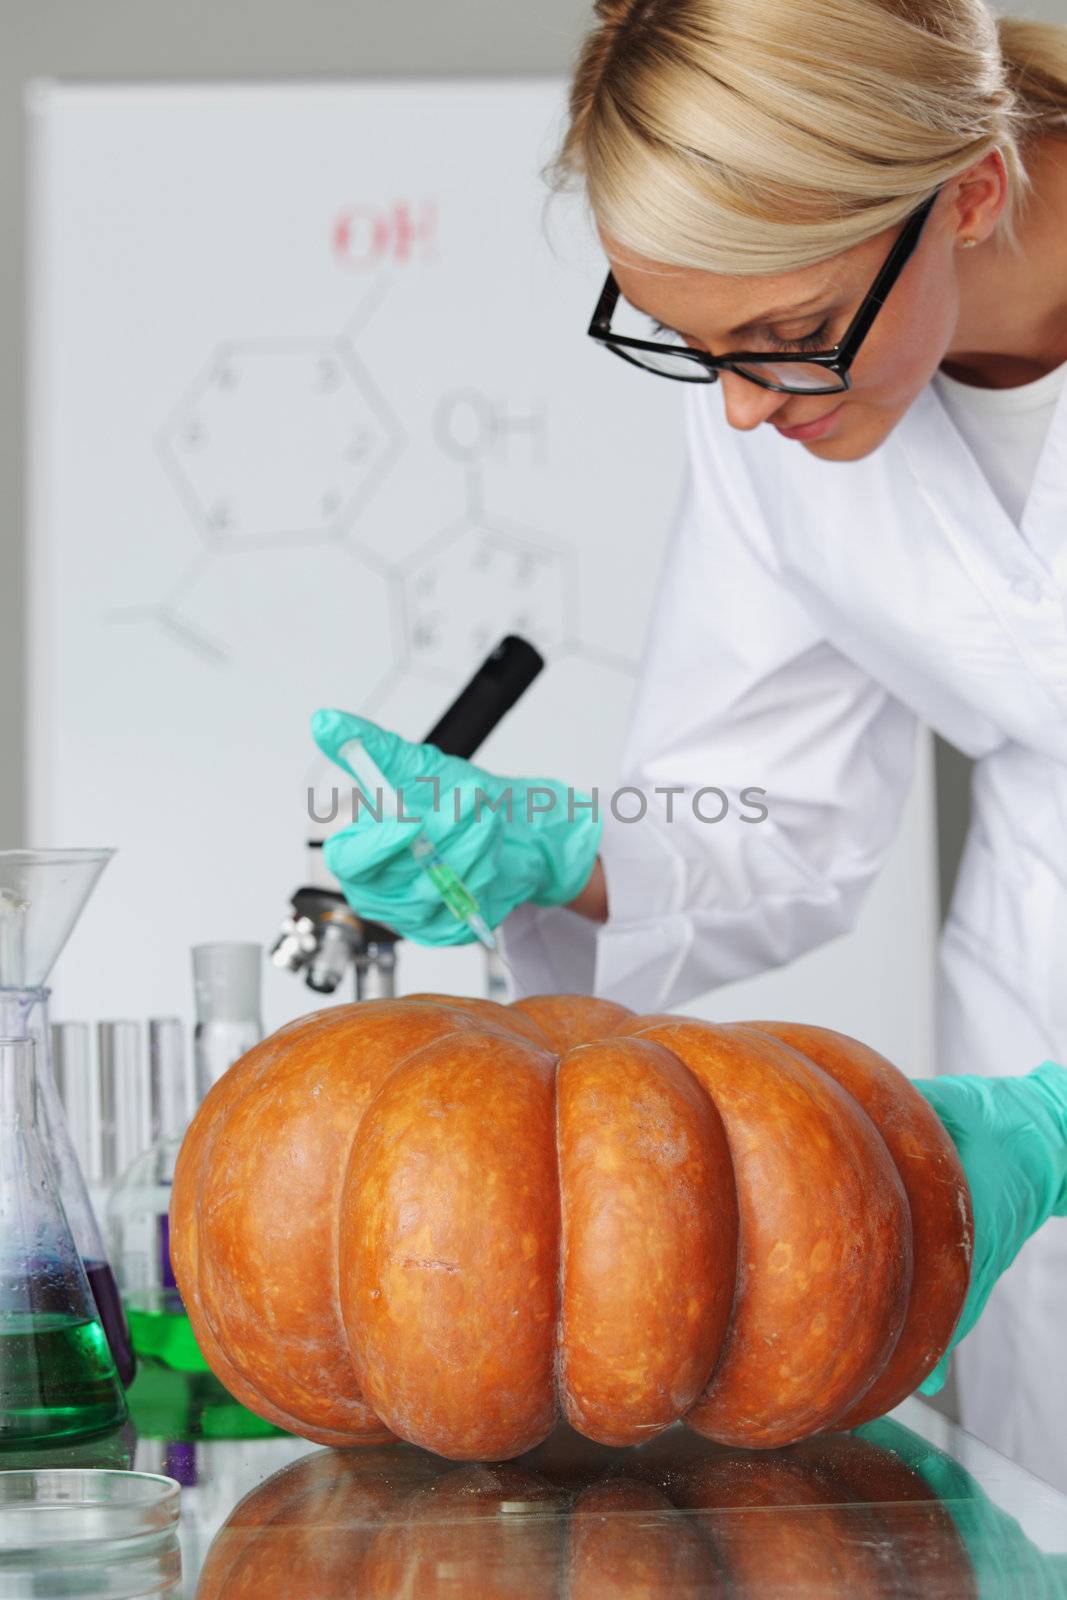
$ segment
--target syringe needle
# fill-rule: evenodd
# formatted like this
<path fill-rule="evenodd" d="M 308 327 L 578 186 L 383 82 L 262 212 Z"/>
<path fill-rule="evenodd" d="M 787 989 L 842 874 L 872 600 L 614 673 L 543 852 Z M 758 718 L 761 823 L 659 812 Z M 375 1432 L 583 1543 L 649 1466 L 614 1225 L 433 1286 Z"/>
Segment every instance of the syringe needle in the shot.
<path fill-rule="evenodd" d="M 465 918 L 466 924 L 485 947 L 495 953 L 499 953 L 497 937 L 479 913 L 471 913 Z"/>

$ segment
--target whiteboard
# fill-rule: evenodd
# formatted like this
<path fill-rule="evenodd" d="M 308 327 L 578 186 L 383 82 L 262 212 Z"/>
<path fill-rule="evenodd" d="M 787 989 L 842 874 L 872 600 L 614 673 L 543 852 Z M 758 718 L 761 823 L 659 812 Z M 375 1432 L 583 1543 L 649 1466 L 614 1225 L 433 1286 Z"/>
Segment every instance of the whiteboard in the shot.
<path fill-rule="evenodd" d="M 197 941 L 271 939 L 305 870 L 307 788 L 327 777 L 306 728 L 318 705 L 359 709 L 411 737 L 422 736 L 499 635 L 521 631 L 547 655 L 549 668 L 479 757 L 496 771 L 553 775 L 587 788 L 615 777 L 650 601 L 683 470 L 680 388 L 632 372 L 583 337 L 605 264 L 576 202 L 547 203 L 541 172 L 562 130 L 563 85 L 527 80 L 236 86 L 37 86 L 31 95 L 29 811 L 35 844 L 113 844 L 120 850 L 58 971 L 58 1016 L 190 1015 L 189 947 Z M 927 752 L 893 858 L 853 934 L 779 972 L 736 986 L 696 1010 L 816 1018 L 860 1033 L 907 1064 L 930 1065 L 934 926 L 930 772 Z M 401 988 L 483 992 L 481 952 L 402 947 Z M 266 973 L 267 1026 L 323 1003 L 290 974 Z"/>

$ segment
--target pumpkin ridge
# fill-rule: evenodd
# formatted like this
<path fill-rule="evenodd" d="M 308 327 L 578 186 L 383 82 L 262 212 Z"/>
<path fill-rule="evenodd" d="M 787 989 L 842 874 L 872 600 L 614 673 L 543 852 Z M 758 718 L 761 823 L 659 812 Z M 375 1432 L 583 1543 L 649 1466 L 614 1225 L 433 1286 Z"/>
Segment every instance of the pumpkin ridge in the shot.
<path fill-rule="evenodd" d="M 341 1266 L 343 1198 L 347 1191 L 353 1156 L 366 1115 L 374 1101 L 376 1094 L 370 1100 L 352 1130 L 345 1155 L 344 1166 L 339 1191 L 342 1203 L 331 1209 L 331 1245 L 330 1254 L 333 1265 L 332 1280 L 332 1298 L 336 1327 L 343 1336 L 349 1365 L 356 1388 L 368 1410 L 374 1415 L 379 1415 L 365 1394 L 357 1372 L 341 1304 Z M 392 1076 L 391 1072 L 386 1075 L 385 1082 Z"/>
<path fill-rule="evenodd" d="M 192 1294 L 184 1290 L 183 1299 L 192 1303 L 196 1313 L 204 1322 L 212 1339 L 221 1353 L 223 1347 L 218 1328 L 201 1296 L 199 1236 L 196 1199 L 200 1192 L 206 1158 L 213 1149 L 221 1123 L 204 1119 L 201 1125 L 207 1129 L 190 1149 L 188 1134 L 183 1142 L 175 1172 L 174 1186 L 184 1195 L 181 1170 L 183 1154 L 192 1167 L 190 1186 L 194 1200 L 191 1210 L 192 1249 L 188 1264 L 193 1277 Z M 240 1062 L 211 1087 L 201 1105 L 207 1106 L 213 1097 L 224 1102 L 228 1110 L 242 1104 L 255 1084 L 276 1058 L 273 1049 L 258 1073 L 249 1072 L 240 1078 L 233 1076 Z M 227 1358 L 227 1366 L 240 1377 L 265 1404 L 271 1404 L 270 1399 Z M 175 1229 L 181 1251 L 181 1226 Z M 237 1088 L 243 1088 L 245 1093 L 233 1096 Z M 199 1107 L 194 1121 L 200 1121 Z"/>
<path fill-rule="evenodd" d="M 485 998 L 448 995 L 426 992 L 404 997 L 404 1004 L 433 1005 L 448 1009 L 482 1027 L 521 1039 L 537 1048 L 551 1052 L 554 1048 L 553 1040 L 534 1018 L 512 1004 L 503 1005 Z"/>
<path fill-rule="evenodd" d="M 632 1036 L 572 1047 L 560 1062 L 560 1160 L 567 1224 L 562 1234 L 564 1360 L 560 1398 L 567 1421 L 584 1435 L 609 1445 L 633 1444 L 671 1425 L 696 1401 L 716 1363 L 729 1314 L 736 1263 L 736 1213 L 732 1171 L 718 1112 L 685 1064 L 657 1042 Z"/>
<path fill-rule="evenodd" d="M 736 1235 L 735 1264 L 729 1304 L 729 1313 L 723 1328 L 714 1362 L 700 1393 L 680 1419 L 684 1421 L 690 1412 L 702 1404 L 710 1393 L 731 1340 L 738 1299 L 738 1288 L 743 1270 L 745 1243 L 745 1225 L 738 1199 L 737 1178 L 732 1147 L 724 1128 L 725 1149 L 730 1172 L 736 1219 Z M 722 1120 L 713 1096 L 708 1088 L 692 1070 L 682 1057 L 670 1050 L 671 1054 L 678 1062 L 704 1097 L 720 1124 Z"/>
<path fill-rule="evenodd" d="M 249 1052 L 213 1087 L 211 1094 L 228 1087 L 225 1120 L 207 1120 L 208 1135 L 201 1142 L 196 1170 L 196 1191 L 198 1195 L 219 1135 L 232 1129 L 232 1120 L 248 1110 L 262 1084 L 286 1064 L 287 1055 L 297 1049 L 313 1049 L 319 1036 L 331 1034 L 338 1025 L 370 1020 L 376 1022 L 396 1011 L 402 1018 L 405 1010 L 404 1001 L 386 999 L 324 1009 L 293 1021 L 283 1029 L 285 1049 L 279 1049 L 276 1034 Z M 206 1296 L 197 1261 L 195 1307 L 211 1341 L 225 1353 L 232 1343 L 228 1329 L 216 1313 L 216 1295 Z M 438 1038 L 451 1038 L 482 1030 L 473 1015 L 435 1002 L 419 1009 L 439 1012 L 442 1022 L 455 1024 Z M 333 1426 L 323 1423 L 302 1422 L 305 1429 L 331 1435 L 330 1443 L 346 1440 L 360 1444 L 369 1434 L 354 1416 Z M 226 1353 L 226 1366 L 268 1409 L 284 1411 L 249 1370 Z M 331 1396 L 378 1419 L 380 1436 L 390 1437 L 390 1432 L 368 1401 L 349 1359 L 345 1361 L 355 1393 Z M 331 1274 L 334 1305 L 338 1299 L 337 1271 Z M 298 1076 L 301 1070 L 299 1058 L 293 1056 L 293 1075 Z M 395 1061 L 385 1074 L 385 1080 L 397 1069 Z M 343 1319 L 335 1325 L 343 1332 Z M 362 1124 L 366 1105 L 356 1127 Z"/>
<path fill-rule="evenodd" d="M 539 995 L 520 997 L 510 1003 L 507 1009 L 522 1016 L 525 1022 L 531 1022 L 548 1037 L 553 1048 L 562 1056 L 570 1049 L 586 1043 L 599 1043 L 612 1033 L 617 1025 L 623 1025 L 635 1015 L 630 1009 L 617 1003 L 583 995 L 569 994 L 565 995 Z"/>
<path fill-rule="evenodd" d="M 759 1040 L 734 1025 L 715 1026 L 692 1019 L 666 1018 L 643 1028 L 641 1018 L 633 1032 L 671 1046 L 698 1075 L 706 1069 L 710 1095 L 722 1114 L 738 1186 L 739 1212 L 745 1239 L 730 1327 L 716 1379 L 687 1415 L 689 1424 L 723 1443 L 761 1447 L 776 1446 L 831 1425 L 831 1418 L 855 1400 L 860 1376 L 864 1393 L 872 1381 L 862 1365 L 864 1348 L 880 1353 L 884 1335 L 883 1312 L 897 1299 L 896 1277 L 866 1281 L 854 1257 L 859 1237 L 889 1271 L 897 1239 L 890 1220 L 905 1200 L 898 1173 L 871 1124 L 844 1089 L 807 1058 L 775 1039 Z M 801 1186 L 799 1159 L 814 1176 L 821 1168 L 816 1146 L 820 1141 L 839 1176 L 841 1209 L 827 1213 L 828 1233 L 815 1236 L 809 1196 Z M 761 1221 L 768 1206 L 780 1212 L 789 1189 L 768 1188 L 772 1175 L 795 1186 L 795 1210 L 781 1213 L 784 1232 L 772 1252 L 771 1232 L 748 1233 L 745 1213 Z M 809 1303 L 812 1292 L 827 1298 L 806 1321 L 808 1355 L 801 1357 L 798 1326 L 780 1327 L 765 1323 Z M 869 1170 L 870 1194 L 863 1192 L 859 1174 L 878 1148 L 885 1171 Z M 869 1294 L 878 1320 L 859 1318 L 857 1295 Z M 788 1402 L 769 1380 L 775 1362 L 793 1397 Z M 806 1388 L 807 1361 L 816 1361 L 823 1389 Z M 815 1250 L 810 1264 L 803 1252 Z M 773 1085 L 778 1100 L 766 1095 Z M 777 1142 L 788 1131 L 790 1143 Z M 765 1352 L 760 1341 L 773 1340 Z"/>
<path fill-rule="evenodd" d="M 890 1166 L 896 1175 L 907 1219 L 906 1266 L 906 1291 L 901 1305 L 895 1333 L 887 1333 L 887 1346 L 884 1357 L 877 1366 L 872 1365 L 869 1381 L 826 1424 L 827 1428 L 836 1427 L 840 1419 L 851 1414 L 861 1403 L 865 1395 L 878 1381 L 892 1360 L 905 1329 L 910 1302 L 914 1265 L 914 1227 L 910 1201 L 894 1157 L 886 1142 L 880 1125 L 846 1085 L 842 1084 L 816 1060 L 785 1039 L 774 1033 L 751 1024 L 734 1024 L 740 1034 L 768 1039 L 778 1046 L 783 1046 L 802 1063 L 805 1069 L 833 1085 L 844 1093 L 861 1119 L 868 1124 L 885 1152 Z"/>
<path fill-rule="evenodd" d="M 968 1189 L 946 1131 L 904 1073 L 870 1047 L 835 1030 L 804 1024 L 761 1022 L 745 1025 L 799 1049 L 793 1039 L 801 1038 L 804 1050 L 830 1078 L 843 1071 L 842 1087 L 865 1108 L 861 1090 L 877 1103 L 877 1113 L 867 1110 L 888 1149 L 908 1199 L 913 1266 L 912 1279 L 900 1334 L 887 1362 L 855 1405 L 841 1413 L 834 1426 L 851 1428 L 882 1415 L 915 1390 L 933 1368 L 957 1323 L 969 1279 L 967 1252 L 974 1233 Z M 948 1223 L 957 1219 L 956 1206 L 962 1207 L 962 1251 L 953 1250 Z"/>
<path fill-rule="evenodd" d="M 232 1364 L 211 1328 L 206 1311 L 198 1305 L 197 1314 L 207 1325 L 206 1330 L 194 1323 L 194 1333 L 201 1345 L 202 1352 L 215 1374 L 240 1403 L 255 1411 L 265 1419 L 296 1434 L 336 1448 L 356 1443 L 381 1443 L 393 1437 L 383 1423 L 379 1428 L 360 1431 L 327 1428 L 309 1424 L 305 1418 L 287 1410 L 269 1397 L 255 1382 Z M 366 1406 L 369 1415 L 375 1415 Z"/>
<path fill-rule="evenodd" d="M 551 1092 L 554 1056 L 527 1038 L 478 1027 L 430 1043 L 390 1071 L 368 1109 L 342 1194 L 341 1296 L 345 1327 L 361 1388 L 388 1428 L 414 1442 L 453 1440 L 453 1452 L 467 1459 L 520 1453 L 544 1436 L 554 1420 L 556 1293 L 550 1230 L 558 1224 L 540 1208 L 554 1160 Z M 438 1259 L 459 1265 L 460 1271 L 438 1270 Z"/>
<path fill-rule="evenodd" d="M 560 1138 L 560 1116 L 559 1075 L 563 1052 L 556 1051 L 553 1073 L 553 1118 L 557 1200 L 559 1220 L 557 1243 L 555 1346 L 553 1373 L 555 1412 L 557 1424 L 563 1415 L 562 1395 L 565 1376 L 565 1354 L 563 1344 L 564 1272 L 564 1244 L 567 1226 Z"/>

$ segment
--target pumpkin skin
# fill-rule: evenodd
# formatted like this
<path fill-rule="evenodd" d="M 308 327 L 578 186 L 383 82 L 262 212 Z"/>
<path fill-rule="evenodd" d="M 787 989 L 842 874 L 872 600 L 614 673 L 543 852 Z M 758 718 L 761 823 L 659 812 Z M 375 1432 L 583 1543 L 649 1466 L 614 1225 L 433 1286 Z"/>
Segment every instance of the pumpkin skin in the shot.
<path fill-rule="evenodd" d="M 455 1460 L 511 1459 L 545 1439 L 561 1415 L 586 1437 L 611 1446 L 644 1442 L 679 1419 L 720 1444 L 771 1449 L 884 1412 L 913 1390 L 942 1356 L 966 1297 L 972 1236 L 970 1197 L 955 1150 L 935 1114 L 902 1074 L 864 1045 L 828 1030 L 785 1024 L 715 1025 L 682 1017 L 640 1017 L 615 1004 L 573 996 L 530 997 L 510 1005 L 432 995 L 332 1008 L 287 1025 L 248 1053 L 214 1086 L 193 1120 L 177 1162 L 171 1210 L 172 1259 L 199 1347 L 222 1382 L 253 1412 L 328 1445 L 380 1442 L 395 1435 Z"/>

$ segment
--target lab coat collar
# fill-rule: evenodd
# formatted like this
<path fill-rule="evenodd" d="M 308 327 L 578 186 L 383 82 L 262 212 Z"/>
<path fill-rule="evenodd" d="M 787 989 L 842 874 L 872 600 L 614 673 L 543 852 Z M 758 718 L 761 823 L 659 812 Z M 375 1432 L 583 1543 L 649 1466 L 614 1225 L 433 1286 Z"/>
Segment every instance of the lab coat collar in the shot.
<path fill-rule="evenodd" d="M 1060 393 L 1019 526 L 1015 524 L 993 490 L 962 435 L 957 430 L 933 383 L 924 388 L 892 436 L 929 504 L 948 517 L 971 551 L 982 550 L 995 569 L 1017 584 L 1048 587 L 1050 578 L 1062 589 L 1067 588 L 1067 384 Z M 962 558 L 965 550 L 955 541 Z"/>

